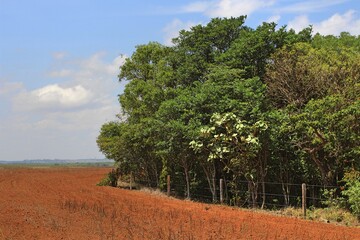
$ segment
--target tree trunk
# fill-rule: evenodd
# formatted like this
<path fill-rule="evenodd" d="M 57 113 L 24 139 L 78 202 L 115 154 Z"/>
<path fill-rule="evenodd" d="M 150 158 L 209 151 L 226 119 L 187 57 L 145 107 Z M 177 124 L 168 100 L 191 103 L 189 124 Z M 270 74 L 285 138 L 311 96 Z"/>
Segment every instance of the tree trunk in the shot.
<path fill-rule="evenodd" d="M 309 151 L 310 155 L 312 159 L 320 170 L 321 176 L 323 183 L 324 186 L 329 186 L 333 185 L 334 175 L 329 166 L 325 163 L 321 162 L 322 161 L 318 159 L 315 153 L 315 150 L 311 150 L 313 151 Z"/>
<path fill-rule="evenodd" d="M 290 191 L 289 185 L 288 183 L 284 183 L 282 180 L 282 188 L 284 199 L 284 204 L 287 206 L 289 206 L 289 202 L 290 204 L 289 199 L 290 201 L 289 197 Z"/>
<path fill-rule="evenodd" d="M 263 209 L 265 205 L 266 200 L 266 196 L 265 183 L 263 178 L 262 183 L 262 202 L 261 209 Z"/>
<path fill-rule="evenodd" d="M 268 143 L 268 139 L 266 138 L 263 140 L 265 141 L 261 150 L 261 153 L 258 158 L 260 169 L 260 178 L 262 185 L 261 184 L 262 190 L 262 202 L 261 209 L 263 209 L 265 205 L 266 199 L 265 179 L 265 178 L 267 174 L 267 165 L 268 155 L 268 150 L 267 146 L 269 145 Z"/>
<path fill-rule="evenodd" d="M 189 170 L 191 167 L 191 163 L 190 165 L 186 158 L 186 157 L 182 156 L 184 157 L 180 157 L 180 160 L 182 168 L 183 168 L 186 182 L 186 192 L 185 194 L 187 199 L 191 200 L 190 191 L 190 181 Z"/>
<path fill-rule="evenodd" d="M 284 204 L 285 206 L 289 206 L 290 204 L 290 187 L 289 183 L 291 182 L 289 175 L 289 165 L 288 156 L 286 155 L 281 157 L 280 166 L 280 174 L 279 172 L 281 184 L 283 197 L 284 199 Z M 285 163 L 285 166 L 283 166 L 283 163 Z"/>
<path fill-rule="evenodd" d="M 316 199 L 314 186 L 311 187 L 311 191 L 310 194 L 311 192 L 312 203 L 313 207 L 316 207 Z"/>
<path fill-rule="evenodd" d="M 212 197 L 213 203 L 216 203 L 217 201 L 217 196 L 216 181 L 215 177 L 213 174 L 212 181 L 213 188 Z"/>
<path fill-rule="evenodd" d="M 252 208 L 257 208 L 257 185 L 256 183 L 252 181 L 248 181 L 248 190 L 250 195 Z"/>
<path fill-rule="evenodd" d="M 264 161 L 260 161 L 260 176 L 262 192 L 262 202 L 261 209 L 263 209 L 265 205 L 266 199 L 266 195 L 265 182 L 266 170 L 265 172 L 266 162 L 266 154 L 264 157 Z M 261 157 L 262 156 L 258 157 L 261 158 Z"/>
<path fill-rule="evenodd" d="M 213 203 L 216 203 L 217 201 L 216 181 L 216 172 L 214 164 L 214 162 L 211 167 L 210 167 L 205 164 L 202 164 L 202 166 L 206 176 L 210 191 L 212 195 L 212 199 Z M 208 170 L 207 166 L 208 167 L 210 168 Z"/>
<path fill-rule="evenodd" d="M 186 183 L 186 198 L 190 200 L 191 199 L 190 194 L 190 182 L 189 173 L 187 168 L 184 168 Z"/>
<path fill-rule="evenodd" d="M 223 175 L 224 182 L 225 196 L 225 202 L 228 203 L 229 203 L 229 194 L 228 190 L 227 179 L 225 175 Z"/>

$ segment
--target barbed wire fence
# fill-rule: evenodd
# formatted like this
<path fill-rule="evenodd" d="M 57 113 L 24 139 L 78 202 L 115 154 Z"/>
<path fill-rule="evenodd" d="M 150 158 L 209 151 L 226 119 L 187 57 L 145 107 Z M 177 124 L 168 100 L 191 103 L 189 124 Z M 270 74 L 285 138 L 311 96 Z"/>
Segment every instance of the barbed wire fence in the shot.
<path fill-rule="evenodd" d="M 178 198 L 189 199 L 200 202 L 221 204 L 240 207 L 254 207 L 269 209 L 280 209 L 288 207 L 302 208 L 304 217 L 306 217 L 306 209 L 310 207 L 320 207 L 324 206 L 324 202 L 329 200 L 323 194 L 330 191 L 339 192 L 342 190 L 340 186 L 329 186 L 309 184 L 270 182 L 257 182 L 257 188 L 253 191 L 255 197 L 251 196 L 252 192 L 249 188 L 249 181 L 236 181 L 236 186 L 233 186 L 235 182 L 222 179 L 215 179 L 216 185 L 216 189 L 211 189 L 208 185 L 207 187 L 194 185 L 190 185 L 190 196 L 186 196 L 186 184 L 173 182 L 169 174 L 166 179 L 166 184 L 160 190 L 169 196 Z M 156 181 L 145 181 L 143 182 L 137 182 L 142 186 L 153 188 L 158 188 L 160 182 Z M 134 188 L 135 182 L 130 176 L 130 189 Z"/>

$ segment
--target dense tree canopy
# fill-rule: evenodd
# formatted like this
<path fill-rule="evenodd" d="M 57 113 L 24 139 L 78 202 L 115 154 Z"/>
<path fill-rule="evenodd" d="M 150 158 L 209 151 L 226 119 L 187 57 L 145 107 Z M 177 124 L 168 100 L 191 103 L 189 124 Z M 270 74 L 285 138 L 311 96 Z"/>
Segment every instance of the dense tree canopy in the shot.
<path fill-rule="evenodd" d="M 213 201 L 217 199 L 218 178 L 227 179 L 227 197 L 241 199 L 255 207 L 258 203 L 258 196 L 262 196 L 262 207 L 265 203 L 265 182 L 280 182 L 285 204 L 291 204 L 289 197 L 292 183 L 305 182 L 322 185 L 337 185 L 348 170 L 360 170 L 360 38 L 346 33 L 336 36 L 313 35 L 310 27 L 298 32 L 266 22 L 254 29 L 244 25 L 245 17 L 236 18 L 214 18 L 206 25 L 197 25 L 187 31 L 182 30 L 173 41 L 174 45 L 169 47 L 153 42 L 138 46 L 133 54 L 120 69 L 119 80 L 128 82 L 123 93 L 118 96 L 126 121 L 105 123 L 102 127 L 96 143 L 107 158 L 114 159 L 122 175 L 132 173 L 136 179 L 151 186 L 162 187 L 168 174 L 172 175 L 176 193 L 189 198 L 202 188 L 208 189 Z M 242 180 L 248 183 L 247 194 L 241 194 L 239 184 Z"/>

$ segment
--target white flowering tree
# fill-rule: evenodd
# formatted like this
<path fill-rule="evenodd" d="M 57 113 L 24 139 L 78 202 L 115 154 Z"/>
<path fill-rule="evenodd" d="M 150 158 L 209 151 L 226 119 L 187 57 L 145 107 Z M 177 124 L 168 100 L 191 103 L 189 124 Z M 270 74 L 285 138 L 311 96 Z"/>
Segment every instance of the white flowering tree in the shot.
<path fill-rule="evenodd" d="M 234 113 L 227 113 L 223 114 L 215 113 L 210 120 L 210 125 L 202 128 L 198 139 L 191 142 L 190 145 L 196 152 L 208 153 L 208 162 L 221 161 L 224 166 L 224 170 L 233 174 L 233 181 L 240 177 L 244 177 L 248 182 L 248 190 L 251 197 L 252 205 L 256 206 L 259 169 L 258 153 L 261 148 L 260 140 L 259 138 L 262 132 L 267 129 L 267 124 L 263 121 L 258 121 L 253 124 L 251 124 L 238 118 Z"/>

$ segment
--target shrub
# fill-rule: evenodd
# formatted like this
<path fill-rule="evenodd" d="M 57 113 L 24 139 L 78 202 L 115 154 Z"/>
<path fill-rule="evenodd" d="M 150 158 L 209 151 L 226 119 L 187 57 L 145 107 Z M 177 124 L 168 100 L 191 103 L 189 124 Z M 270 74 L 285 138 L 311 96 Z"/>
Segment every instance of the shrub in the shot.
<path fill-rule="evenodd" d="M 107 174 L 107 176 L 102 179 L 97 185 L 98 186 L 109 186 L 116 187 L 117 185 L 117 176 L 116 171 L 113 170 Z"/>
<path fill-rule="evenodd" d="M 330 207 L 326 208 L 311 208 L 308 212 L 307 211 L 308 219 L 326 222 L 329 223 L 337 223 L 349 226 L 356 226 L 360 225 L 356 217 L 347 210 L 342 208 Z"/>
<path fill-rule="evenodd" d="M 335 223 L 344 225 L 349 226 L 359 226 L 359 222 L 357 218 L 349 211 L 345 209 L 336 207 L 318 208 L 310 207 L 307 211 L 307 219 L 312 220 L 330 223 Z M 302 218 L 303 216 L 303 212 L 301 208 L 288 207 L 275 211 L 275 212 L 282 215 L 295 217 Z"/>
<path fill-rule="evenodd" d="M 346 189 L 341 193 L 348 198 L 348 202 L 350 210 L 360 219 L 360 172 L 358 171 L 352 170 L 352 171 L 345 173 L 343 180 L 345 184 Z"/>
<path fill-rule="evenodd" d="M 325 199 L 320 202 L 329 208 L 336 209 L 344 208 L 346 204 L 345 198 L 338 196 L 336 187 L 335 189 L 324 189 L 322 193 L 322 194 L 324 198 Z"/>

